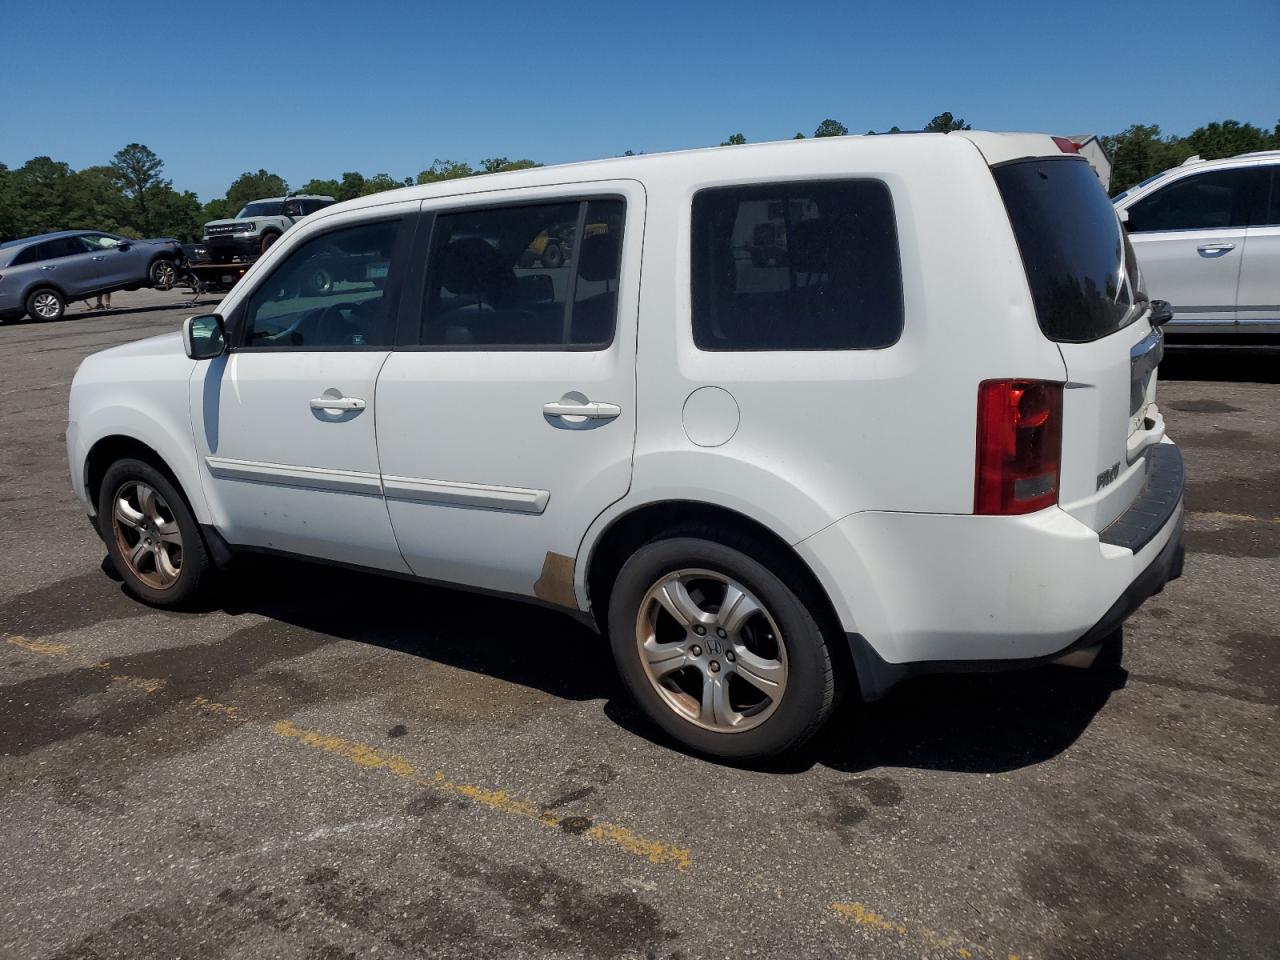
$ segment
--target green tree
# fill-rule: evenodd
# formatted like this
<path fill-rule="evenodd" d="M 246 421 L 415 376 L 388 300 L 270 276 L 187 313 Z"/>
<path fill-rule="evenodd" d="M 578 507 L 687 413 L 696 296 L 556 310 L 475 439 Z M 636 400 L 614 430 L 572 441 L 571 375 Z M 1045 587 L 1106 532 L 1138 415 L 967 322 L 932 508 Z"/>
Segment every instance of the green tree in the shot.
<path fill-rule="evenodd" d="M 743 145 L 747 143 L 744 133 L 739 132 L 729 136 L 727 140 L 721 142 L 719 146 L 738 145 Z"/>
<path fill-rule="evenodd" d="M 481 168 L 484 173 L 495 173 L 540 167 L 542 164 L 528 159 L 510 160 L 504 157 L 481 159 Z"/>
<path fill-rule="evenodd" d="M 806 139 L 805 135 L 801 132 L 797 132 L 792 139 Z"/>
<path fill-rule="evenodd" d="M 365 184 L 361 195 L 369 195 L 405 186 L 412 182 L 398 180 L 385 173 L 379 173 L 365 180 Z"/>
<path fill-rule="evenodd" d="M 12 174 L 7 165 L 0 163 L 0 243 L 16 237 L 16 223 L 13 202 L 12 189 L 10 185 Z"/>
<path fill-rule="evenodd" d="M 334 179 L 311 179 L 298 189 L 298 193 L 336 197 L 341 187 L 340 183 Z"/>
<path fill-rule="evenodd" d="M 461 178 L 473 175 L 476 171 L 466 162 L 436 158 L 428 168 L 419 172 L 416 178 L 416 184 L 425 184 Z"/>
<path fill-rule="evenodd" d="M 814 137 L 828 137 L 843 136 L 848 134 L 848 128 L 841 123 L 833 119 L 828 118 L 823 120 L 818 126 L 814 133 Z"/>
<path fill-rule="evenodd" d="M 970 125 L 962 118 L 955 117 L 948 111 L 935 116 L 922 129 L 926 132 L 947 132 L 971 129 Z"/>
<path fill-rule="evenodd" d="M 1235 120 L 1227 120 L 1219 122 L 1212 122 L 1195 130 L 1185 138 L 1185 142 L 1194 152 L 1206 160 L 1233 156 L 1243 153 L 1263 150 L 1272 146 L 1272 138 L 1267 132 L 1249 123 L 1241 123 Z"/>
<path fill-rule="evenodd" d="M 338 201 L 349 200 L 364 195 L 366 187 L 366 178 L 358 172 L 349 171 L 343 173 L 337 191 L 334 195 Z"/>
<path fill-rule="evenodd" d="M 247 203 L 258 199 L 285 195 L 288 191 L 287 182 L 279 176 L 264 169 L 261 169 L 255 173 L 247 172 L 243 173 L 233 181 L 226 194 L 226 198 L 233 213 L 237 212 Z"/>
<path fill-rule="evenodd" d="M 1117 191 L 1126 190 L 1149 177 L 1178 165 L 1197 151 L 1177 136 L 1162 137 L 1159 125 L 1134 124 L 1121 133 L 1100 137 L 1101 141 L 1112 161 L 1111 188 Z"/>
<path fill-rule="evenodd" d="M 150 234 L 152 227 L 150 209 L 154 195 L 161 189 L 171 189 L 171 181 L 162 178 L 163 162 L 154 152 L 144 145 L 136 143 L 130 143 L 115 154 L 111 164 L 121 191 L 133 208 L 130 218 L 131 224 L 145 236 Z"/>
<path fill-rule="evenodd" d="M 239 208 L 233 208 L 231 203 L 225 198 L 216 198 L 204 203 L 201 212 L 202 224 L 214 220 L 229 219 L 237 213 Z"/>
<path fill-rule="evenodd" d="M 69 165 L 46 156 L 34 157 L 9 175 L 9 189 L 13 214 L 13 229 L 16 236 L 26 236 L 63 229 L 67 220 L 69 205 L 68 181 L 73 176 Z"/>
<path fill-rule="evenodd" d="M 170 188 L 158 191 L 151 202 L 152 236 L 173 237 L 185 242 L 196 240 L 201 236 L 206 219 L 203 215 L 203 210 L 196 194 L 190 191 L 179 192 Z"/>
<path fill-rule="evenodd" d="M 72 175 L 67 182 L 67 211 L 64 226 L 70 229 L 91 229 L 136 235 L 139 231 L 130 229 L 133 212 L 120 187 L 115 165 L 88 167 Z"/>

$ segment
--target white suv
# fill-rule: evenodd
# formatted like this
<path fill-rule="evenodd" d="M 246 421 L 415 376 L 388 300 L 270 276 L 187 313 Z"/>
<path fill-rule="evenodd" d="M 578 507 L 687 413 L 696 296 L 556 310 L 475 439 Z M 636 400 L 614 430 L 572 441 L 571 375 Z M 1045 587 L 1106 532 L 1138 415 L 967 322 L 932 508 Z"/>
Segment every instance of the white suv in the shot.
<path fill-rule="evenodd" d="M 1087 163 L 1043 135 L 964 133 L 822 139 L 610 160 L 418 186 L 337 205 L 306 220 L 252 267 L 215 314 L 188 319 L 182 332 L 104 351 L 85 360 L 73 382 L 67 440 L 74 486 L 132 592 L 154 605 L 182 603 L 237 551 L 281 552 L 508 595 L 561 608 L 607 632 L 622 678 L 651 719 L 696 751 L 741 758 L 783 752 L 817 731 L 847 686 L 871 700 L 913 673 L 1027 665 L 1088 655 L 1143 600 L 1182 572 L 1182 462 L 1154 399 L 1162 339 L 1116 216 Z M 553 234 L 580 237 L 560 267 L 532 266 L 529 246 Z"/>
<path fill-rule="evenodd" d="M 1148 284 L 1172 304 L 1174 315 L 1168 329 L 1186 334 L 1280 334 L 1280 151 L 1268 151 L 1211 161 L 1193 160 L 1150 179 L 1115 198 L 1116 209 L 1124 223 Z"/>

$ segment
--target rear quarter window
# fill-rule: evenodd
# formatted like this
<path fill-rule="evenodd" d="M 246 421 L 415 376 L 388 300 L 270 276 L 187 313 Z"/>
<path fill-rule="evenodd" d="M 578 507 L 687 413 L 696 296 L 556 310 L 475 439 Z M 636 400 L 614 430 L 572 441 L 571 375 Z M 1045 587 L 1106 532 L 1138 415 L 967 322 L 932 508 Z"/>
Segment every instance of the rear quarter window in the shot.
<path fill-rule="evenodd" d="M 703 190 L 694 196 L 692 208 L 692 329 L 697 348 L 712 351 L 852 350 L 889 347 L 900 338 L 903 327 L 903 295 L 895 217 L 890 192 L 883 182 L 867 180 L 774 183 Z"/>
<path fill-rule="evenodd" d="M 1089 342 L 1112 334 L 1136 319 L 1137 312 L 1131 309 L 1136 297 L 1130 279 L 1135 263 L 1113 208 L 1095 174 L 1085 160 L 1072 158 L 1043 158 L 1010 162 L 993 168 L 993 175 L 1007 211 L 1020 252 L 1041 329 L 1050 340 L 1066 342 Z"/>

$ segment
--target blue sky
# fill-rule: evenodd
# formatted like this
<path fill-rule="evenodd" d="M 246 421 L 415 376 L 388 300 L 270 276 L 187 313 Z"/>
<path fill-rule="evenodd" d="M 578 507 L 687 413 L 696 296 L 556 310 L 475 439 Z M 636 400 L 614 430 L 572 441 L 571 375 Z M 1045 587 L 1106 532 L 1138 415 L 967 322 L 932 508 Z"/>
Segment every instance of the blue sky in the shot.
<path fill-rule="evenodd" d="M 437 158 L 528 157 L 548 163 L 715 144 L 737 130 L 753 141 L 789 137 L 833 116 L 858 134 L 868 129 L 917 128 L 945 109 L 980 127 L 1071 133 L 1116 131 L 1134 122 L 1156 122 L 1167 132 L 1185 133 L 1211 119 L 1233 118 L 1270 127 L 1280 118 L 1280 7 L 1278 0 L 1239 0 L 1217 8 L 1200 3 L 1052 3 L 662 2 L 387 3 L 382 0 L 136 4 L 127 0 L 0 0 L 0 35 L 6 37 L 0 107 L 0 161 L 13 167 L 44 153 L 78 168 L 103 162 L 130 140 L 145 143 L 161 156 L 176 187 L 218 197 L 239 172 L 266 167 L 295 185 L 348 170 L 411 176 Z"/>

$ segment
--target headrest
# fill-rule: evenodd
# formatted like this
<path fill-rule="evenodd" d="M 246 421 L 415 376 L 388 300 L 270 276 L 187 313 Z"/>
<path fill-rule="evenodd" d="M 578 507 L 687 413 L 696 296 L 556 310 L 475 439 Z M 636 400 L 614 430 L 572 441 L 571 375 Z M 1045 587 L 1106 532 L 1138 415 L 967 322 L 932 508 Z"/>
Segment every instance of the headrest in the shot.
<path fill-rule="evenodd" d="M 618 275 L 618 262 L 619 246 L 616 238 L 611 232 L 586 236 L 580 248 L 578 272 L 583 279 L 590 281 L 599 281 L 616 279 Z"/>
<path fill-rule="evenodd" d="M 443 286 L 456 294 L 494 294 L 503 290 L 511 280 L 511 272 L 498 250 L 480 237 L 463 237 L 451 241 L 442 253 L 440 260 L 440 279 Z"/>

